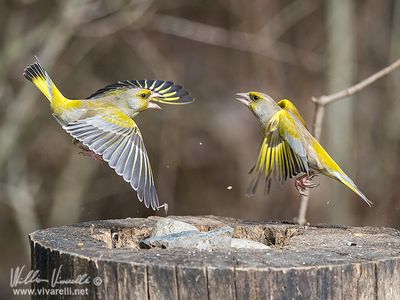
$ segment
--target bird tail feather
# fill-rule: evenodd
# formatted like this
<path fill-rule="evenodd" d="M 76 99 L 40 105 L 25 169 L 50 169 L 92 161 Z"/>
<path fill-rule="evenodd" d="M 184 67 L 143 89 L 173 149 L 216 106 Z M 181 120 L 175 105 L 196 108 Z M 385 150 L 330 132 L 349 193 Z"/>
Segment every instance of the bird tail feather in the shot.
<path fill-rule="evenodd" d="M 355 184 L 345 173 L 341 173 L 335 172 L 336 178 L 337 179 L 346 186 L 359 196 L 370 206 L 374 203 L 368 199 L 358 188 Z"/>
<path fill-rule="evenodd" d="M 46 97 L 49 100 L 53 107 L 63 104 L 67 99 L 63 96 L 59 90 L 53 82 L 48 74 L 38 60 L 35 63 L 29 66 L 24 70 L 23 75 L 26 79 L 33 83 Z"/>

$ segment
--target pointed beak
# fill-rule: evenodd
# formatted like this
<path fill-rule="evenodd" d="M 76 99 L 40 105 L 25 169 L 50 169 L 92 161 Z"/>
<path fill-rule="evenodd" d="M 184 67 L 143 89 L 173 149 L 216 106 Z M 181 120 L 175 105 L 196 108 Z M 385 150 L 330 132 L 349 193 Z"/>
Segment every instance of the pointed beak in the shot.
<path fill-rule="evenodd" d="M 250 105 L 250 102 L 249 97 L 247 93 L 238 93 L 237 92 L 236 97 L 237 95 L 236 100 L 239 101 L 245 105 L 248 106 Z"/>
<path fill-rule="evenodd" d="M 146 108 L 151 109 L 162 109 L 160 106 L 153 102 L 149 102 L 148 107 Z"/>

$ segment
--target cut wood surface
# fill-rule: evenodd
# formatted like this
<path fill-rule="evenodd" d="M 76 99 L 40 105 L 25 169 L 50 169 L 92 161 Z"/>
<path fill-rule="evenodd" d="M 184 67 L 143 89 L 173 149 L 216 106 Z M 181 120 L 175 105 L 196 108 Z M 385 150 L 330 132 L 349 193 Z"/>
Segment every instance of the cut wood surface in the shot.
<path fill-rule="evenodd" d="M 140 249 L 140 241 L 149 236 L 159 217 L 97 221 L 40 230 L 31 234 L 32 269 L 38 270 L 41 278 L 51 278 L 54 269 L 60 269 L 61 280 L 74 279 L 80 275 L 88 274 L 91 283 L 84 285 L 75 283 L 67 286 L 74 288 L 89 288 L 89 297 L 82 295 L 82 299 L 288 299 L 400 299 L 400 232 L 390 228 L 358 227 L 345 227 L 328 225 L 304 226 L 289 223 L 259 222 L 212 216 L 170 216 L 172 218 L 192 224 L 202 231 L 208 231 L 225 226 L 234 227 L 234 237 L 254 240 L 270 246 L 269 250 L 227 249 L 205 251 L 190 249 Z M 49 287 L 50 283 L 41 282 L 33 284 L 33 288 Z M 101 278 L 101 283 L 93 284 L 95 277 Z"/>

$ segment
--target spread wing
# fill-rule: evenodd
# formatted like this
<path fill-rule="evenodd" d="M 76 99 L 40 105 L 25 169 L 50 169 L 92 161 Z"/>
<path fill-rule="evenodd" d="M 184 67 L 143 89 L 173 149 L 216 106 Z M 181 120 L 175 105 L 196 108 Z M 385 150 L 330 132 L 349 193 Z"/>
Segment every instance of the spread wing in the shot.
<path fill-rule="evenodd" d="M 139 200 L 144 202 L 146 208 L 150 206 L 155 210 L 160 207 L 149 160 L 139 128 L 132 119 L 116 111 L 111 115 L 99 115 L 76 121 L 68 124 L 64 124 L 63 127 L 70 135 L 81 142 L 95 153 L 101 156 L 116 173 L 124 178 L 124 180 L 130 183 L 132 187 L 137 193 Z"/>
<path fill-rule="evenodd" d="M 123 80 L 106 86 L 98 90 L 88 97 L 87 99 L 94 99 L 103 97 L 108 96 L 119 95 L 124 92 L 130 89 L 135 88 L 139 88 L 148 89 L 161 95 L 161 97 L 153 101 L 170 104 L 185 104 L 193 102 L 194 100 L 184 88 L 180 85 L 176 85 L 172 82 L 168 81 L 156 80 Z"/>
<path fill-rule="evenodd" d="M 308 168 L 307 153 L 302 138 L 302 132 L 305 128 L 296 121 L 288 111 L 284 110 L 280 110 L 270 121 L 267 127 L 265 136 L 261 146 L 260 152 L 256 164 L 250 173 L 257 172 L 249 187 L 247 194 L 251 195 L 255 193 L 259 180 L 263 174 L 269 183 L 273 172 L 278 181 L 282 182 L 301 173 L 308 173 Z"/>

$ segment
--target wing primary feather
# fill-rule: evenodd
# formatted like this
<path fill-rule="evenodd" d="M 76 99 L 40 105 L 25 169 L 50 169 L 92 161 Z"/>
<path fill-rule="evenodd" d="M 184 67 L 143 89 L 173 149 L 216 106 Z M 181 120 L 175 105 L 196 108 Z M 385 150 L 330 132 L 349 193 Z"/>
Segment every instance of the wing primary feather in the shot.
<path fill-rule="evenodd" d="M 132 149 L 132 145 L 131 140 L 132 139 L 128 138 L 124 149 L 123 152 L 117 161 L 115 170 L 118 175 L 123 176 L 128 159 Z"/>
<path fill-rule="evenodd" d="M 154 90 L 157 92 L 166 84 L 165 80 L 164 82 L 160 82 L 162 83 Z"/>
<path fill-rule="evenodd" d="M 83 137 L 76 137 L 79 138 L 82 142 L 82 143 L 87 145 L 89 144 L 93 144 L 95 141 L 100 140 L 106 137 L 109 134 L 106 132 L 98 132 L 98 133 L 90 135 Z"/>
<path fill-rule="evenodd" d="M 83 130 L 85 129 L 78 130 L 74 132 L 75 137 L 80 140 L 81 139 L 95 135 L 101 134 L 103 132 L 99 132 L 99 130 L 95 128 L 92 128 L 88 130 L 87 129 Z"/>
<path fill-rule="evenodd" d="M 140 157 L 139 170 L 138 183 L 138 187 L 137 191 L 140 201 L 145 203 L 144 204 L 147 208 L 149 207 L 149 203 L 148 202 L 144 202 L 144 196 L 143 198 L 144 190 L 142 185 L 143 183 L 143 162 L 143 155 L 141 151 L 140 152 Z"/>
<path fill-rule="evenodd" d="M 265 174 L 267 178 L 269 178 L 271 173 L 272 173 L 272 150 L 273 149 L 269 148 L 267 150 L 267 156 L 266 161 L 267 161 Z"/>
<path fill-rule="evenodd" d="M 137 191 L 138 198 L 147 207 L 151 206 L 154 210 L 159 209 L 158 196 L 155 187 L 154 180 L 149 158 L 146 151 L 139 129 L 131 119 L 127 120 L 122 119 L 117 115 L 106 115 L 87 118 L 68 124 L 61 123 L 65 130 L 95 153 L 103 156 L 102 157 L 117 174 L 123 177 L 125 181 L 129 182 L 133 189 Z M 153 80 L 147 80 L 149 81 L 137 82 L 138 85 L 154 88 L 162 84 Z M 135 82 L 121 82 L 120 84 L 131 85 L 135 84 Z"/>
<path fill-rule="evenodd" d="M 278 146 L 276 146 L 275 149 L 275 161 L 276 161 L 275 165 L 277 170 L 278 176 L 277 180 L 281 182 L 281 178 L 282 172 L 281 168 L 280 155 Z"/>
<path fill-rule="evenodd" d="M 284 166 L 282 156 L 282 151 L 281 147 L 282 143 L 277 146 L 277 152 L 279 160 L 279 173 L 280 171 L 279 181 L 282 183 L 284 180 Z"/>
<path fill-rule="evenodd" d="M 101 155 L 104 147 L 114 139 L 116 138 L 113 133 L 108 132 L 104 132 L 105 134 L 105 135 L 89 145 L 89 149 L 95 152 L 96 153 Z M 85 140 L 84 143 L 85 145 Z"/>
<path fill-rule="evenodd" d="M 301 169 L 301 164 L 297 156 L 293 156 L 296 169 L 296 172 L 299 173 L 300 173 L 302 168 Z"/>
<path fill-rule="evenodd" d="M 130 182 L 132 177 L 132 173 L 134 164 L 134 155 L 135 147 L 133 147 L 133 141 L 131 141 L 132 146 L 131 146 L 129 154 L 124 169 L 123 177 L 125 181 Z"/>
<path fill-rule="evenodd" d="M 287 143 L 285 143 L 285 152 L 286 150 L 289 166 L 289 176 L 291 179 L 294 175 L 295 177 L 295 172 L 292 158 L 292 154 L 290 149 Z"/>
<path fill-rule="evenodd" d="M 124 140 L 124 138 L 118 135 L 116 141 L 109 146 L 103 153 L 103 159 L 108 162 L 110 162 L 112 156 L 116 151 L 120 145 L 121 145 Z"/>
<path fill-rule="evenodd" d="M 121 143 L 120 143 L 111 156 L 109 162 L 110 167 L 114 168 L 116 172 L 116 169 L 117 165 L 123 154 L 129 141 L 129 137 L 125 137 L 127 138 L 122 139 Z M 116 173 L 119 175 L 121 174 Z"/>
<path fill-rule="evenodd" d="M 286 181 L 287 180 L 290 173 L 290 165 L 288 160 L 288 156 L 286 150 L 286 144 L 284 141 L 282 144 L 282 153 L 284 162 L 285 170 L 285 176 L 284 180 Z"/>
<path fill-rule="evenodd" d="M 138 162 L 139 150 L 140 149 L 136 148 L 134 157 L 132 170 L 131 175 L 131 185 L 137 192 L 138 186 L 138 181 L 139 175 L 138 177 L 139 164 Z"/>
<path fill-rule="evenodd" d="M 114 145 L 115 141 L 116 143 L 118 139 L 118 136 L 111 134 L 108 140 L 101 144 L 100 144 L 98 148 L 96 150 L 93 146 L 92 149 L 89 145 L 89 149 L 94 151 L 98 154 L 103 155 L 106 150 L 110 147 Z"/>
<path fill-rule="evenodd" d="M 144 176 L 143 184 L 142 182 L 143 198 L 146 199 L 147 199 L 147 193 L 146 195 L 147 189 L 146 190 L 147 184 L 147 175 L 148 177 L 147 168 L 147 162 L 146 158 L 144 154 L 144 152 L 142 152 L 142 156 L 144 157 L 143 164 L 143 172 L 142 179 Z"/>
<path fill-rule="evenodd" d="M 154 89 L 156 82 L 156 80 L 152 80 L 150 81 L 151 83 L 149 85 L 149 89 L 152 90 Z"/>
<path fill-rule="evenodd" d="M 283 146 L 283 142 L 282 142 L 279 147 L 280 156 L 281 166 L 281 173 L 282 171 L 281 178 L 281 182 L 283 183 L 286 179 L 286 165 L 284 155 Z"/>

